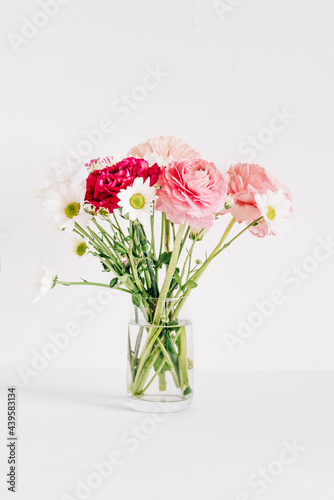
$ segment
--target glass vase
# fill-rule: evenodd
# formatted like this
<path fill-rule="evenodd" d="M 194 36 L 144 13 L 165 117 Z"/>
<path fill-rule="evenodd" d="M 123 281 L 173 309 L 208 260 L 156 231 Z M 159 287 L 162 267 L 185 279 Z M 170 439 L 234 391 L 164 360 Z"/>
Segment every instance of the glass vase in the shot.
<path fill-rule="evenodd" d="M 193 394 L 193 351 L 192 324 L 186 316 L 186 310 L 184 306 L 185 299 L 181 297 L 177 299 L 144 299 L 140 307 L 132 306 L 128 330 L 128 372 L 127 379 L 128 397 L 130 405 L 134 410 L 145 412 L 173 412 L 187 409 L 190 405 Z"/>

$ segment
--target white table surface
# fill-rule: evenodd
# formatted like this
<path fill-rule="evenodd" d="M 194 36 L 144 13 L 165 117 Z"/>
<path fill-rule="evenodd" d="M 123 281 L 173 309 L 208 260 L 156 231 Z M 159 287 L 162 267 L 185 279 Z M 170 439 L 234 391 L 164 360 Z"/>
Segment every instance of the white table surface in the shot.
<path fill-rule="evenodd" d="M 195 396 L 190 410 L 166 416 L 165 421 L 157 423 L 150 414 L 137 413 L 128 408 L 125 396 L 125 373 L 118 371 L 67 371 L 48 368 L 25 387 L 14 369 L 1 369 L 0 464 L 0 498 L 22 500 L 50 500 L 84 498 L 75 494 L 78 477 L 85 481 L 95 471 L 94 464 L 106 461 L 112 452 L 118 450 L 123 462 L 115 466 L 112 474 L 86 496 L 95 500 L 154 500 L 208 499 L 218 500 L 334 500 L 334 372 L 201 372 L 196 374 Z M 15 495 L 6 490 L 5 477 L 8 469 L 6 443 L 6 397 L 7 385 L 17 385 L 18 413 L 18 464 L 17 491 Z M 285 447 L 294 443 L 300 448 L 295 457 L 290 454 L 286 464 L 276 465 Z M 266 480 L 256 486 L 247 483 L 251 474 L 254 481 L 261 468 L 277 472 L 275 478 L 270 473 Z M 141 435 L 129 442 L 124 441 L 124 435 L 129 437 L 138 427 Z"/>

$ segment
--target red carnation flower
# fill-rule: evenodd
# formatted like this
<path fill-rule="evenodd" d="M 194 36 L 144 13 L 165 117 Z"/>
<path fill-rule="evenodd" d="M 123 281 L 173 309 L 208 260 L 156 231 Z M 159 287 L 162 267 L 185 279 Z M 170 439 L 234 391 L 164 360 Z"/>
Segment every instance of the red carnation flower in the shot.
<path fill-rule="evenodd" d="M 102 208 L 106 209 L 111 213 L 118 208 L 119 199 L 117 195 L 121 190 L 133 185 L 135 178 L 140 177 L 145 180 L 150 177 L 150 186 L 153 186 L 157 181 L 160 174 L 160 167 L 156 164 L 150 167 L 146 160 L 131 157 L 123 160 L 112 166 L 97 170 L 93 172 L 88 176 L 87 181 L 85 200 L 97 209 Z"/>

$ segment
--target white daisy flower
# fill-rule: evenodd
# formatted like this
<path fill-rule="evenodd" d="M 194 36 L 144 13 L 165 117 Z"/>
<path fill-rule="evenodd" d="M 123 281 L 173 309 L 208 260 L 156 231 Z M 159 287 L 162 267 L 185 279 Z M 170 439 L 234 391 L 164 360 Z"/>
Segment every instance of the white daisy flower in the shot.
<path fill-rule="evenodd" d="M 40 191 L 39 202 L 43 215 L 49 222 L 52 221 L 57 228 L 61 230 L 64 229 L 71 231 L 74 227 L 75 223 L 77 223 L 81 226 L 86 226 L 91 218 L 90 214 L 86 213 L 84 205 L 85 193 L 85 186 L 83 182 L 79 184 L 72 182 L 67 182 L 65 183 L 57 183 L 51 188 L 47 188 Z"/>
<path fill-rule="evenodd" d="M 165 160 L 163 156 L 162 156 L 154 152 L 152 152 L 152 153 L 144 155 L 144 158 L 148 163 L 150 167 L 156 164 L 160 167 L 166 166 L 173 161 L 173 156 L 169 155 Z"/>
<path fill-rule="evenodd" d="M 93 172 L 96 170 L 100 170 L 114 165 L 119 162 L 124 158 L 118 154 L 112 154 L 112 155 L 102 158 L 93 159 L 88 163 L 85 164 L 91 174 Z"/>
<path fill-rule="evenodd" d="M 41 262 L 40 271 L 38 276 L 38 280 L 35 285 L 35 294 L 34 292 L 35 297 L 33 302 L 36 302 L 44 296 L 45 296 L 47 292 L 51 289 L 55 287 L 56 283 L 57 283 L 58 277 L 56 273 L 52 267 L 49 264 Z"/>
<path fill-rule="evenodd" d="M 288 219 L 291 215 L 291 211 L 292 203 L 284 194 L 283 190 L 279 190 L 275 192 L 269 190 L 264 194 L 256 194 L 255 199 L 257 206 L 268 225 L 269 234 L 277 235 L 281 235 L 285 233 L 289 226 Z"/>
<path fill-rule="evenodd" d="M 87 173 L 85 169 L 82 164 L 75 167 L 70 166 L 59 162 L 54 162 L 52 166 L 49 174 L 47 178 L 52 184 L 59 183 L 69 182 L 73 181 L 77 183 L 83 181 L 87 177 Z"/>
<path fill-rule="evenodd" d="M 152 203 L 157 199 L 155 187 L 150 187 L 150 181 L 149 177 L 144 183 L 143 178 L 137 177 L 134 181 L 133 185 L 121 190 L 118 194 L 118 198 L 120 199 L 119 206 L 122 207 L 124 215 L 128 214 L 129 219 L 133 221 L 137 219 L 140 223 L 144 224 L 153 212 Z"/>
<path fill-rule="evenodd" d="M 87 239 L 80 237 L 75 237 L 74 239 L 73 237 L 72 247 L 74 254 L 78 257 L 82 257 L 86 255 L 88 253 L 89 249 L 87 242 Z"/>

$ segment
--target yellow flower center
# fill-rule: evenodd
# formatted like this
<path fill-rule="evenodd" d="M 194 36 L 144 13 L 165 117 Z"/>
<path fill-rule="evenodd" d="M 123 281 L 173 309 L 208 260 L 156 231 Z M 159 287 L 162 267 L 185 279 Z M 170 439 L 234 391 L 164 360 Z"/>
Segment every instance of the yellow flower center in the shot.
<path fill-rule="evenodd" d="M 145 200 L 143 196 L 141 194 L 137 193 L 138 194 L 134 194 L 130 199 L 130 204 L 133 208 L 138 209 L 142 209 L 145 204 Z"/>
<path fill-rule="evenodd" d="M 85 242 L 81 242 L 76 248 L 76 252 L 80 257 L 85 255 L 86 252 L 88 248 L 87 244 Z"/>
<path fill-rule="evenodd" d="M 72 202 L 67 205 L 64 210 L 65 215 L 69 218 L 72 218 L 78 215 L 80 210 L 80 204 L 76 202 Z"/>
<path fill-rule="evenodd" d="M 272 206 L 268 206 L 267 216 L 269 220 L 273 221 L 274 220 L 276 216 L 276 212 L 274 208 Z"/>

